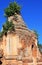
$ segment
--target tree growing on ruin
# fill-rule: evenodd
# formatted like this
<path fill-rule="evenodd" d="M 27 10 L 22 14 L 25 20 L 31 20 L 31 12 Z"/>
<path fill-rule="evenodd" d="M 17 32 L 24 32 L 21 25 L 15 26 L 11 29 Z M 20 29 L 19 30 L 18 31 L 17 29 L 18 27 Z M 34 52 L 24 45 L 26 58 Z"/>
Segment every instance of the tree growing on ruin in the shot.
<path fill-rule="evenodd" d="M 40 51 L 42 54 L 42 44 L 40 44 L 38 39 L 39 35 L 37 32 L 37 31 L 34 30 L 34 34 L 38 37 L 37 38 L 38 43 L 37 44 Z"/>
<path fill-rule="evenodd" d="M 15 13 L 20 14 L 21 7 L 15 2 L 11 3 L 9 5 L 5 10 L 5 16 L 9 17 L 13 15 L 15 15 Z"/>
<path fill-rule="evenodd" d="M 15 31 L 15 27 L 12 21 L 11 22 L 7 21 L 6 22 L 3 26 L 3 32 L 2 30 L 3 34 L 7 34 L 8 31 Z"/>

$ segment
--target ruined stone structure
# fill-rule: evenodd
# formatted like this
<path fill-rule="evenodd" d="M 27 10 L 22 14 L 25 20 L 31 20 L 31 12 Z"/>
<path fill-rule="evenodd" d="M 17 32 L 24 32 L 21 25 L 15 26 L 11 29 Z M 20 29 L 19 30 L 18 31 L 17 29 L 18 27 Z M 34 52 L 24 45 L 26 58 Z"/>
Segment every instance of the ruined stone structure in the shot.
<path fill-rule="evenodd" d="M 0 41 L 0 65 L 38 65 L 37 62 L 38 62 L 37 59 L 40 59 L 41 55 L 38 48 L 37 43 L 37 38 L 33 31 L 29 30 L 24 23 L 24 22 L 21 16 L 16 14 L 17 18 L 13 17 L 15 16 L 10 16 L 8 19 L 9 23 L 12 19 L 13 24 L 14 22 L 15 28 L 15 32 L 10 31 L 12 32 L 8 31 L 7 34 L 7 36 L 3 35 L 3 39 L 1 40 Z M 32 64 L 29 64 L 30 63 Z M 41 63 L 41 65 L 42 65 L 42 64 Z"/>

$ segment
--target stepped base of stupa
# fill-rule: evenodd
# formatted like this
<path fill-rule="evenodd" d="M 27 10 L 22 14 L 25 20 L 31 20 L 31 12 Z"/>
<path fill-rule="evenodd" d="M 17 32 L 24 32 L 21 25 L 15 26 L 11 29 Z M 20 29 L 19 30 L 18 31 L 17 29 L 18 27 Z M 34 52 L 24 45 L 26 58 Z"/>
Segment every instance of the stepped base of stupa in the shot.
<path fill-rule="evenodd" d="M 28 59 L 24 58 L 20 60 L 13 58 L 15 59 L 7 59 L 3 58 L 2 60 L 1 58 L 2 64 L 3 65 L 42 65 L 42 59 L 36 60 L 38 59 L 31 60 L 27 58 Z"/>

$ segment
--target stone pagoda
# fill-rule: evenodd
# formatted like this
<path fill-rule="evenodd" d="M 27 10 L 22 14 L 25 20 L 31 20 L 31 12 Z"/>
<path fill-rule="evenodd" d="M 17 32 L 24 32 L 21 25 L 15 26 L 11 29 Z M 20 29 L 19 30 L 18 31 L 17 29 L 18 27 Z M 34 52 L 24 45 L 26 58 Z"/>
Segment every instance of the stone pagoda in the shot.
<path fill-rule="evenodd" d="M 24 23 L 24 22 L 21 15 L 16 14 L 16 18 L 13 16 L 8 17 L 8 20 L 9 22 L 12 21 L 15 27 L 15 31 L 13 32 L 12 30 L 11 32 L 9 31 L 7 32 L 7 36 L 3 35 L 3 39 L 1 40 L 0 41 L 0 57 L 2 57 L 2 59 L 3 65 L 13 65 L 11 64 L 15 65 L 14 64 L 18 65 L 16 64 L 20 62 L 18 61 L 21 61 L 19 65 L 23 63 L 24 62 L 30 62 L 28 61 L 33 62 L 34 59 L 40 58 L 40 54 L 37 44 L 37 38 L 33 31 L 29 30 Z M 0 62 L 1 62 L 1 61 L 0 60 Z M 35 60 L 35 62 L 36 62 L 36 61 Z"/>
<path fill-rule="evenodd" d="M 40 53 L 37 45 L 37 37 L 36 34 L 34 33 L 35 32 L 29 29 L 29 28 L 27 28 L 22 18 L 22 16 L 20 14 L 18 14 L 20 11 L 17 10 L 19 9 L 19 6 L 18 7 L 16 3 L 14 3 L 14 4 L 12 3 L 12 4 L 10 4 L 11 7 L 9 7 L 6 10 L 7 15 L 9 16 L 7 18 L 10 23 L 12 21 L 12 23 L 14 24 L 14 28 L 15 30 L 13 31 L 13 30 L 10 31 L 8 30 L 7 34 L 3 34 L 2 39 L 0 39 L 0 65 L 37 65 L 37 63 L 38 61 L 37 60 L 41 58 L 41 55 Z M 18 9 L 15 8 L 15 5 Z M 11 10 L 12 8 L 11 7 L 13 7 L 13 10 Z M 14 13 L 15 12 L 15 15 L 13 15 Z M 9 12 L 7 13 L 7 11 Z M 14 7 L 13 6 L 14 5 Z M 13 12 L 13 11 L 15 11 Z M 9 8 L 10 8 L 10 9 Z M 9 10 L 8 9 L 9 9 Z M 16 9 L 16 10 L 15 9 Z M 11 13 L 11 14 L 10 14 Z"/>

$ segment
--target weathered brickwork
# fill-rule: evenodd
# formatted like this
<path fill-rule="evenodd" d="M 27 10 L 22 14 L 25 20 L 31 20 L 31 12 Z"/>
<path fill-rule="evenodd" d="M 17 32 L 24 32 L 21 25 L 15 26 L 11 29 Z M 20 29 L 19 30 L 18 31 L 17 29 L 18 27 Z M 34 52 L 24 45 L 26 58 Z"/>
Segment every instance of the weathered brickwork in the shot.
<path fill-rule="evenodd" d="M 3 39 L 1 40 L 0 41 L 0 65 L 42 65 L 42 60 L 41 55 L 38 48 L 37 44 L 37 40 L 36 36 L 33 31 L 32 31 L 28 29 L 27 28 L 25 24 L 24 25 L 24 21 L 23 21 L 21 16 L 19 15 L 17 15 L 17 20 L 14 19 L 14 16 L 12 16 L 8 18 L 9 22 L 11 21 L 9 20 L 12 20 L 15 26 L 15 32 L 9 32 L 8 30 L 7 36 L 3 35 Z M 40 61 L 41 61 L 41 62 L 40 63 Z"/>

